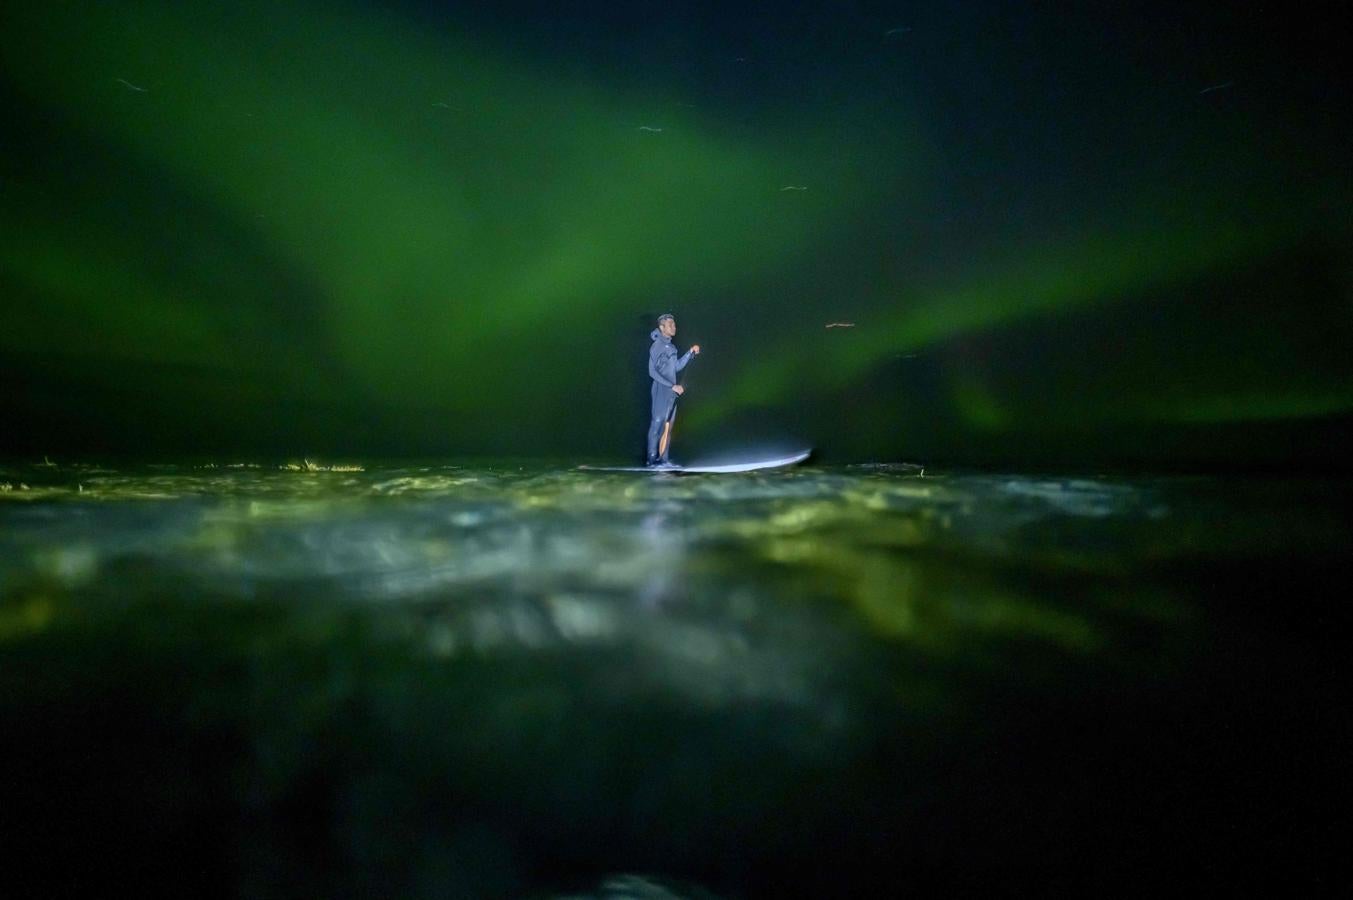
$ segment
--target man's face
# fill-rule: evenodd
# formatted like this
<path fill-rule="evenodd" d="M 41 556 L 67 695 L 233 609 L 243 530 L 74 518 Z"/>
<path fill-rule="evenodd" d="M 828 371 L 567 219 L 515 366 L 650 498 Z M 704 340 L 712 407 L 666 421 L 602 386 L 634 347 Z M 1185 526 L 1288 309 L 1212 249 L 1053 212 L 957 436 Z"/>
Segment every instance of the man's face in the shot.
<path fill-rule="evenodd" d="M 660 332 L 670 338 L 676 334 L 677 330 L 676 324 L 674 319 L 665 319 L 659 326 Z"/>

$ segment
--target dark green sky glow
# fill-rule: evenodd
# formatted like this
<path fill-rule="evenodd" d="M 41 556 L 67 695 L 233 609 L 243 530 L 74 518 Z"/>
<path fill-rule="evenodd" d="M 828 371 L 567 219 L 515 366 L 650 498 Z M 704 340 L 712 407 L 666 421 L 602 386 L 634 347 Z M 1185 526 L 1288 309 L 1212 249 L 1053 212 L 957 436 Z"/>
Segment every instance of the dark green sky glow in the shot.
<path fill-rule="evenodd" d="M 678 314 L 681 343 L 698 341 L 709 351 L 690 372 L 681 436 L 689 453 L 765 443 L 812 444 L 838 459 L 1054 460 L 1260 463 L 1347 460 L 1353 401 L 1349 132 L 1336 43 L 1313 14 L 1294 21 L 1139 7 L 1120 12 L 991 3 L 849 8 L 581 4 L 565 15 L 542 3 L 441 11 L 432 4 L 116 4 L 79 2 L 8 9 L 3 13 L 0 162 L 0 367 L 11 401 L 0 453 L 633 454 L 643 441 L 646 334 L 657 312 Z"/>

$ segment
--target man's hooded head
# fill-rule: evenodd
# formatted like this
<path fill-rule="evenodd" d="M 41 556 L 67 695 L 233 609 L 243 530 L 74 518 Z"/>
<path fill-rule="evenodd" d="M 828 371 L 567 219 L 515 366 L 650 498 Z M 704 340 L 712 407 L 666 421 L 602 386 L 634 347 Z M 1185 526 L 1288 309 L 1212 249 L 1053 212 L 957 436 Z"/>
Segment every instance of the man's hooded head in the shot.
<path fill-rule="evenodd" d="M 653 339 L 657 339 L 660 334 L 670 340 L 675 335 L 677 330 L 674 316 L 669 313 L 658 316 L 657 327 L 652 334 Z"/>

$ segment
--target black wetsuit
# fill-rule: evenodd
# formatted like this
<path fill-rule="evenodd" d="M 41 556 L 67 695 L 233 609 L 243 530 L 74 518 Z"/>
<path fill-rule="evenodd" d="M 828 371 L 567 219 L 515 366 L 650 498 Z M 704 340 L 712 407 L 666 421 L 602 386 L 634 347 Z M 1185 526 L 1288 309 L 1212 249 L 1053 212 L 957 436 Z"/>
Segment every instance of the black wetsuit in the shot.
<path fill-rule="evenodd" d="M 660 455 L 658 446 L 665 423 L 673 408 L 677 395 L 672 389 L 676 382 L 676 377 L 688 364 L 693 354 L 690 350 L 679 356 L 676 348 L 668 337 L 655 328 L 651 333 L 652 340 L 648 369 L 653 382 L 651 388 L 651 413 L 647 444 L 647 463 L 669 462 L 667 455 L 670 450 L 670 443 Z"/>

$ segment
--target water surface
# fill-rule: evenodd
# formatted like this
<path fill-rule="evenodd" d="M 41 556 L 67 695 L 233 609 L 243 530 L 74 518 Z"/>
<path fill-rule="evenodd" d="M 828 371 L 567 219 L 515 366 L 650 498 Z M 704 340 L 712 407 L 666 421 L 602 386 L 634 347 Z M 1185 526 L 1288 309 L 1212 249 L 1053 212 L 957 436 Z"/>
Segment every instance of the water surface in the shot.
<path fill-rule="evenodd" d="M 855 896 L 900 888 L 1009 879 L 1107 885 L 1179 869 L 1206 883 L 1233 881 L 1260 853 L 1300 883 L 1320 883 L 1332 850 L 1334 763 L 1348 730 L 1335 705 L 1332 621 L 1350 550 L 1347 483 L 1332 479 L 1032 474 L 946 471 L 899 465 L 815 467 L 733 476 L 634 475 L 504 461 L 471 465 L 366 463 L 357 471 L 306 471 L 244 463 L 201 466 L 11 465 L 0 470 L 0 725 L 8 838 L 47 888 L 83 888 L 121 878 L 221 895 L 592 896 Z"/>

